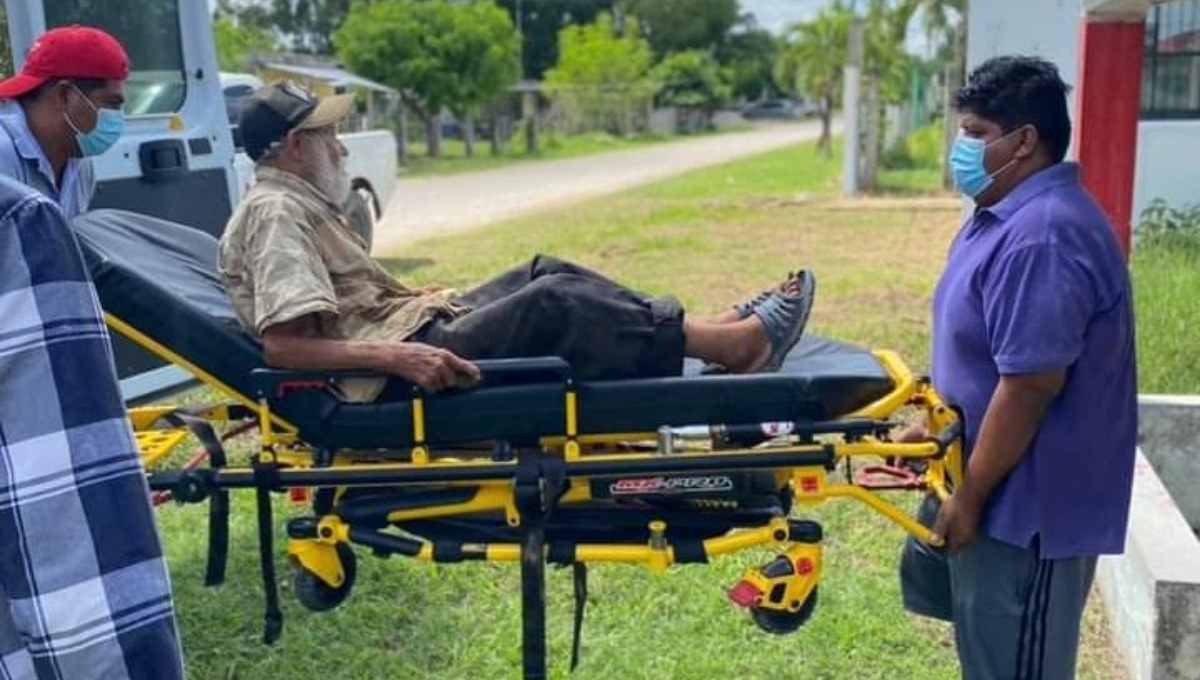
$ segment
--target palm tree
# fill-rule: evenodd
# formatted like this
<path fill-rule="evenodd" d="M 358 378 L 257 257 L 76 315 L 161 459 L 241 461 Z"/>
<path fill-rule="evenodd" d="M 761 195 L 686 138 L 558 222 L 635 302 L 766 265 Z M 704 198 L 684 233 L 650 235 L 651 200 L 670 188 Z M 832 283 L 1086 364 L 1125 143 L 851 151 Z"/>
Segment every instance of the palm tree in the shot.
<path fill-rule="evenodd" d="M 819 100 L 822 129 L 817 148 L 828 156 L 832 155 L 831 121 L 834 107 L 840 93 L 843 68 L 846 64 L 851 16 L 836 0 L 831 6 L 823 9 L 812 20 L 791 25 L 784 33 L 784 43 L 776 62 L 776 80 L 782 85 L 790 85 L 795 91 L 805 93 Z"/>
<path fill-rule="evenodd" d="M 939 53 L 947 55 L 945 75 L 946 93 L 944 104 L 943 131 L 944 151 L 949 149 L 957 132 L 956 112 L 953 106 L 953 94 L 961 87 L 965 79 L 968 18 L 968 0 L 902 0 L 913 5 L 914 12 L 921 15 L 924 30 L 931 43 L 939 46 Z M 943 183 L 946 188 L 952 188 L 953 182 L 948 165 L 943 164 Z"/>

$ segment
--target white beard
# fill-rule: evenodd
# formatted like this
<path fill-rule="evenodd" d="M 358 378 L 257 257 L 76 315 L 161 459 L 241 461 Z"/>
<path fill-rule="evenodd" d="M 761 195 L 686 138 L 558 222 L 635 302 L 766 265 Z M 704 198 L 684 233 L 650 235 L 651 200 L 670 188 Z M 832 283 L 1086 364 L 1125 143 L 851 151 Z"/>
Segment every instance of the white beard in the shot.
<path fill-rule="evenodd" d="M 344 205 L 349 198 L 352 189 L 350 177 L 344 163 L 339 160 L 335 161 L 330 155 L 322 154 L 316 166 L 311 168 L 312 175 L 309 180 L 329 201 L 337 205 Z"/>

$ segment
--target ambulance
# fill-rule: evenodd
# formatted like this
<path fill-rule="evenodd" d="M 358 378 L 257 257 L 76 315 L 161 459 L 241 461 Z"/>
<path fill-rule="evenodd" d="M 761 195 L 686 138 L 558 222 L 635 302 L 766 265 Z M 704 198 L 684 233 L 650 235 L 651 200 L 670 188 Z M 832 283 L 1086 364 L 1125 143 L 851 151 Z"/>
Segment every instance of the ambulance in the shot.
<path fill-rule="evenodd" d="M 91 208 L 119 208 L 169 220 L 220 236 L 232 210 L 249 185 L 248 160 L 235 144 L 236 131 L 231 122 L 214 43 L 210 3 L 205 0 L 4 0 L 3 10 L 14 69 L 19 70 L 27 50 L 37 36 L 49 28 L 79 23 L 102 28 L 117 37 L 128 50 L 132 73 L 126 85 L 126 132 L 113 148 L 94 159 L 97 186 Z M 388 204 L 397 175 L 396 141 L 388 130 L 376 130 L 346 134 L 354 193 L 348 209 L 357 230 L 370 242 L 375 222 Z M 114 351 L 124 396 L 131 405 L 151 400 L 189 386 L 190 376 L 174 366 L 166 365 L 114 334 Z"/>

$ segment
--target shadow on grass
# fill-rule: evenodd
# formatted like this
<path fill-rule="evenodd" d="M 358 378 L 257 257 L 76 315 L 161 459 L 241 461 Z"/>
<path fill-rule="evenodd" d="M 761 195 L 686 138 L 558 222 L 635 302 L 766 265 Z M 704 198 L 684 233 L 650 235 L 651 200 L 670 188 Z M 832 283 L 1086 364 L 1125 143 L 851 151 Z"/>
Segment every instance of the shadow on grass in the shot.
<path fill-rule="evenodd" d="M 382 257 L 376 259 L 382 266 L 394 275 L 399 276 L 403 274 L 410 273 L 419 269 L 436 265 L 437 261 L 431 258 L 421 257 L 410 258 L 402 257 Z"/>

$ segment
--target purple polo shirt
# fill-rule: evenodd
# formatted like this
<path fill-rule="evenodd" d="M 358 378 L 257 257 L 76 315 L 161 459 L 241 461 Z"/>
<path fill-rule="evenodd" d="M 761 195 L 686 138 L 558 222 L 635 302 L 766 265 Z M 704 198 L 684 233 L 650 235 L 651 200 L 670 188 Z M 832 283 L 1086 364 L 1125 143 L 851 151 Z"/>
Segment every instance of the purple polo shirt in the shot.
<path fill-rule="evenodd" d="M 1137 426 L 1135 347 L 1130 283 L 1125 259 L 1108 219 L 1080 183 L 1078 165 L 1064 161 L 1029 177 L 994 207 L 978 210 L 952 242 L 945 270 L 935 292 L 933 310 L 932 381 L 941 396 L 964 411 L 968 456 L 1000 376 L 1068 368 L 1066 385 L 1048 411 L 1031 446 L 1013 472 L 992 491 L 979 530 L 995 539 L 1026 548 L 1037 535 L 1043 558 L 1118 553 L 1124 550 L 1136 446 Z"/>

